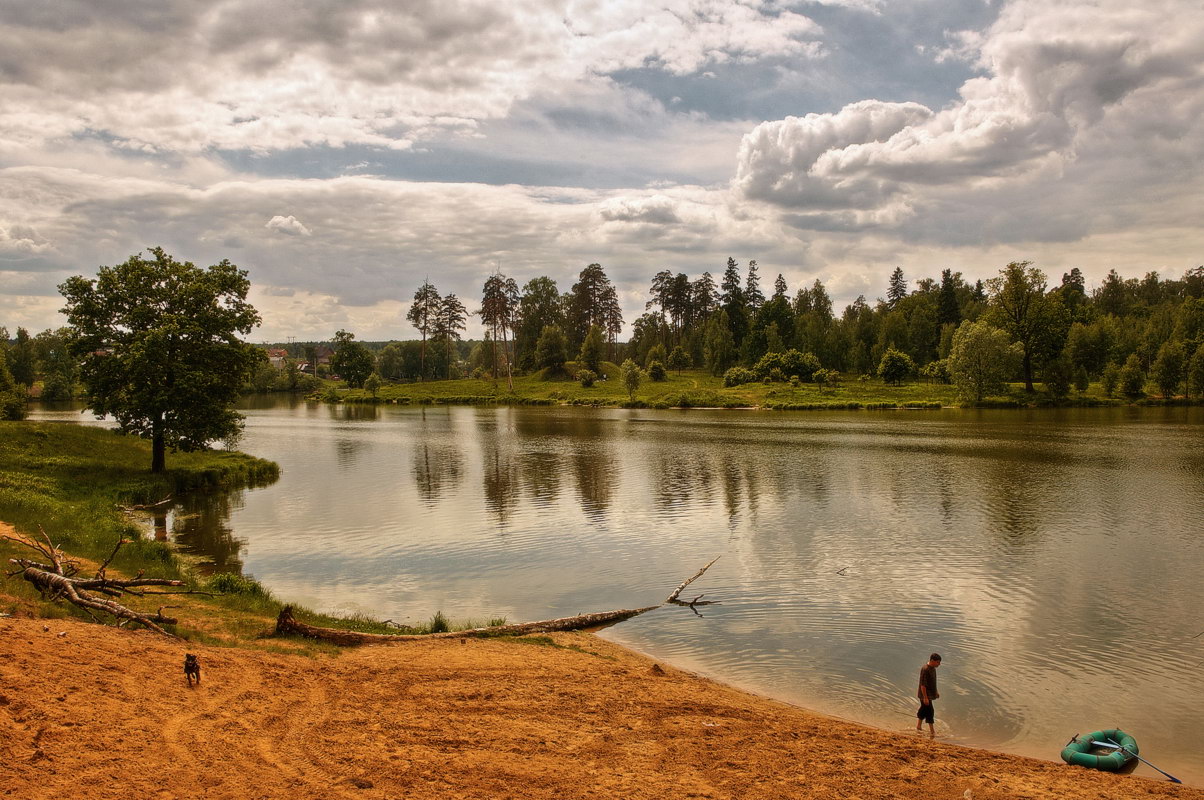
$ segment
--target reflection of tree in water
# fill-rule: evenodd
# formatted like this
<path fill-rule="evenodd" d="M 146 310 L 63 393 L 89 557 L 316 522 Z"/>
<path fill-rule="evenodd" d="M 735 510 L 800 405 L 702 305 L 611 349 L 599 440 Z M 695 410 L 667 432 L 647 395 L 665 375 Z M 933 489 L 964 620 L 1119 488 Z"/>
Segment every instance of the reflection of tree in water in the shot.
<path fill-rule="evenodd" d="M 693 497 L 695 492 L 701 492 L 704 496 L 709 495 L 714 477 L 713 469 L 707 454 L 697 452 L 685 454 L 667 451 L 661 448 L 650 451 L 655 455 L 652 467 L 656 482 L 655 506 L 662 511 L 673 509 L 684 509 Z"/>
<path fill-rule="evenodd" d="M 586 515 L 599 520 L 603 518 L 608 510 L 615 487 L 616 477 L 619 471 L 610 450 L 599 440 L 583 443 L 574 451 L 572 459 L 579 497 Z"/>
<path fill-rule="evenodd" d="M 376 421 L 380 415 L 380 409 L 376 404 L 368 403 L 344 403 L 342 404 L 332 404 L 328 406 L 331 419 L 350 422 L 367 421 Z"/>
<path fill-rule="evenodd" d="M 343 468 L 352 467 L 359 454 L 365 448 L 366 443 L 363 439 L 346 437 L 340 437 L 335 440 L 336 460 L 339 467 Z"/>
<path fill-rule="evenodd" d="M 483 447 L 484 470 L 483 483 L 486 509 L 497 516 L 499 523 L 505 524 L 518 503 L 518 493 L 519 479 L 512 449 L 495 442 L 491 445 Z"/>
<path fill-rule="evenodd" d="M 561 458 L 557 452 L 534 452 L 525 454 L 520 460 L 520 473 L 523 486 L 534 500 L 547 504 L 554 503 L 559 493 L 560 484 Z"/>
<path fill-rule="evenodd" d="M 510 409 L 481 410 L 477 418 L 478 435 L 480 439 L 483 469 L 483 488 L 486 509 L 497 516 L 498 522 L 505 525 L 518 503 L 518 487 L 520 482 L 518 474 L 516 436 L 508 427 L 514 412 Z"/>
<path fill-rule="evenodd" d="M 244 490 L 195 492 L 184 495 L 173 509 L 172 539 L 183 552 L 204 558 L 198 566 L 198 572 L 205 575 L 223 572 L 241 573 L 243 567 L 240 552 L 245 542 L 235 537 L 228 523 L 232 512 L 242 507 Z"/>
<path fill-rule="evenodd" d="M 412 460 L 415 479 L 419 496 L 429 504 L 436 504 L 445 491 L 453 490 L 459 485 L 463 472 L 463 457 L 458 446 L 452 443 L 432 443 L 423 435 L 415 446 Z"/>

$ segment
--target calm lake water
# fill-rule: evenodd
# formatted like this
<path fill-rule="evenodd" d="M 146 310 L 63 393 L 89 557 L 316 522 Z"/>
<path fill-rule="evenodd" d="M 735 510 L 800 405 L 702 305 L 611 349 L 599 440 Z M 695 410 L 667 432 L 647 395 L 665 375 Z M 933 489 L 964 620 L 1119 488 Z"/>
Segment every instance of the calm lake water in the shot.
<path fill-rule="evenodd" d="M 1133 733 L 1148 760 L 1192 783 L 1204 783 L 1199 731 L 1204 712 L 1204 622 L 1199 590 L 1204 569 L 1204 409 L 800 413 L 497 408 L 335 407 L 269 400 L 249 409 L 243 450 L 280 462 L 284 476 L 271 487 L 192 499 L 167 522 L 173 537 L 219 569 L 251 573 L 281 597 L 317 608 L 416 622 L 441 609 L 448 617 L 521 621 L 656 603 L 713 557 L 723 557 L 683 594 L 721 602 L 704 608 L 666 607 L 608 629 L 601 635 L 685 668 L 810 708 L 913 735 L 917 672 L 931 650 L 942 653 L 937 735 L 955 742 L 1055 759 L 1071 734 L 1115 726 Z"/>

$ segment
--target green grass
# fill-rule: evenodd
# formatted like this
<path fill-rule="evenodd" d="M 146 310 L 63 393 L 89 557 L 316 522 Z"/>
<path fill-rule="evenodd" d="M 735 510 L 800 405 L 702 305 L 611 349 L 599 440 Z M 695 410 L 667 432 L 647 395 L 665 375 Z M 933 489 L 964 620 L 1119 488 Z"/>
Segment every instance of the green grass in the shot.
<path fill-rule="evenodd" d="M 783 411 L 828 410 L 931 409 L 968 406 L 951 385 L 914 379 L 899 385 L 889 385 L 878 379 L 846 374 L 838 386 L 826 388 L 810 383 L 751 383 L 725 388 L 721 379 L 699 369 L 669 372 L 667 381 L 654 382 L 646 378 L 632 401 L 618 378 L 618 367 L 608 363 L 602 371 L 612 377 L 589 388 L 564 378 L 547 380 L 539 375 L 515 376 L 513 392 L 506 380 L 478 379 L 439 380 L 419 383 L 385 384 L 374 397 L 365 391 L 330 384 L 319 397 L 327 402 L 417 405 L 556 405 L 652 408 L 758 408 Z M 1135 402 L 1142 405 L 1195 404 L 1199 401 L 1166 401 L 1153 397 L 1132 401 L 1122 397 L 1107 398 L 1097 382 L 1082 393 L 1072 390 L 1069 397 L 1055 401 L 1039 382 L 1034 393 L 1025 392 L 1022 383 L 1012 383 L 1004 395 L 985 398 L 979 407 L 1002 408 L 1057 406 L 1113 406 Z M 575 372 L 575 364 L 569 363 L 568 371 Z"/>

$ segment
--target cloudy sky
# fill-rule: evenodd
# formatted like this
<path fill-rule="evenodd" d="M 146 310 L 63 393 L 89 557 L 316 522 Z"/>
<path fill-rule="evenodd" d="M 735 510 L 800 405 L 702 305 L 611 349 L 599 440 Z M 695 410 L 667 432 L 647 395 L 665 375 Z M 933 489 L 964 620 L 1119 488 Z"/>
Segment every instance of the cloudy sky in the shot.
<path fill-rule="evenodd" d="M 61 324 L 56 284 L 156 245 L 203 266 L 227 258 L 249 271 L 264 322 L 254 339 L 325 338 L 344 327 L 367 339 L 412 338 L 403 313 L 423 277 L 476 305 L 485 275 L 496 267 L 521 282 L 546 273 L 567 290 L 583 265 L 600 261 L 619 286 L 628 321 L 640 312 L 656 270 L 721 273 L 727 258 L 758 260 L 766 289 L 780 271 L 791 285 L 823 279 L 840 307 L 858 295 L 881 296 L 894 265 L 914 280 L 953 267 L 972 279 L 992 276 L 1009 260 L 1032 259 L 1055 279 L 1076 265 L 1095 283 L 1112 267 L 1130 276 L 1153 270 L 1176 276 L 1203 261 L 1204 3 L 1199 0 L 658 0 L 295 0 L 0 0 L 0 324 L 38 329 Z"/>

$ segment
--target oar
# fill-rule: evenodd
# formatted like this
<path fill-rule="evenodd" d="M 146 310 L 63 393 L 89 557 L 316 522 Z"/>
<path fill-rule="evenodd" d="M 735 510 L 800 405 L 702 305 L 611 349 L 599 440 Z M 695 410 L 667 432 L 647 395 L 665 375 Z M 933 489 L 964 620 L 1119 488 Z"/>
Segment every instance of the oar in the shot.
<path fill-rule="evenodd" d="M 1129 751 L 1123 746 L 1110 740 L 1104 742 L 1096 740 L 1092 740 L 1092 745 L 1121 750 L 1131 755 L 1139 760 L 1167 777 L 1173 782 L 1178 783 L 1183 783 L 1180 780 L 1155 766 L 1137 754 Z"/>

